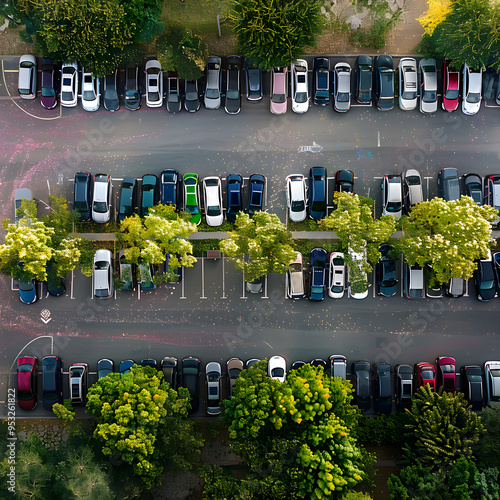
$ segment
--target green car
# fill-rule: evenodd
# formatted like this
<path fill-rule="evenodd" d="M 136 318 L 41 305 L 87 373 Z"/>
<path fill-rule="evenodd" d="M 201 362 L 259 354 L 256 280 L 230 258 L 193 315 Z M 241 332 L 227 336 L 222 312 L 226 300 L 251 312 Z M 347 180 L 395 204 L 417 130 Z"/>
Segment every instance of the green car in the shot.
<path fill-rule="evenodd" d="M 199 203 L 199 192 L 198 175 L 193 173 L 189 173 L 184 175 L 183 179 L 184 185 L 184 210 L 191 214 L 191 222 L 199 225 L 201 221 L 201 213 Z"/>

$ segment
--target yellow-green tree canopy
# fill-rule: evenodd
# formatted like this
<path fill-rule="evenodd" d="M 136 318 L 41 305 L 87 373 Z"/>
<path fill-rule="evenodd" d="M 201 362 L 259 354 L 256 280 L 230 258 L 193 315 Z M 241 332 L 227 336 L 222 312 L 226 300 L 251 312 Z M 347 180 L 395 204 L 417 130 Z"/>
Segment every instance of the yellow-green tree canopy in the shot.
<path fill-rule="evenodd" d="M 409 264 L 423 266 L 430 263 L 435 273 L 438 283 L 446 283 L 453 277 L 470 279 L 477 267 L 477 260 L 485 258 L 492 243 L 490 222 L 498 218 L 498 212 L 495 208 L 488 206 L 478 206 L 470 197 L 462 196 L 459 200 L 447 202 L 440 198 L 434 198 L 429 201 L 421 203 L 412 208 L 410 215 L 402 218 L 402 225 L 403 233 L 400 243 L 400 248 Z"/>
<path fill-rule="evenodd" d="M 451 0 L 427 0 L 428 11 L 417 19 L 424 29 L 426 34 L 432 35 L 436 27 L 444 20 L 446 16 L 451 10 Z"/>
<path fill-rule="evenodd" d="M 277 215 L 264 212 L 256 212 L 251 219 L 248 214 L 240 213 L 236 216 L 235 230 L 231 232 L 228 238 L 220 242 L 220 248 L 224 254 L 234 260 L 236 268 L 244 270 L 245 274 L 245 280 L 250 282 L 260 277 L 273 272 L 285 274 L 290 263 L 295 259 L 296 253 L 292 246 L 292 237 L 291 233 L 280 220 Z M 250 261 L 246 262 L 248 256 L 250 256 Z"/>

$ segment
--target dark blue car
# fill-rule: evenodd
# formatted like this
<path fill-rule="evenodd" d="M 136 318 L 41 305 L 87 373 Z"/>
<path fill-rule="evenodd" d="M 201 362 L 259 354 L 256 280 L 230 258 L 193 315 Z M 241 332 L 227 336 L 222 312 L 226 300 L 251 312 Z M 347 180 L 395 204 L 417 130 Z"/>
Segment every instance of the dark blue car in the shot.
<path fill-rule="evenodd" d="M 173 169 L 167 169 L 162 172 L 161 177 L 161 203 L 164 204 L 178 205 L 180 192 L 181 192 L 180 185 L 180 179 L 179 172 Z"/>
<path fill-rule="evenodd" d="M 63 402 L 62 384 L 63 372 L 63 361 L 57 356 L 50 355 L 43 358 L 42 363 L 42 391 L 43 407 L 48 410 L 51 410 L 53 405 L 57 403 L 62 404 Z"/>
<path fill-rule="evenodd" d="M 119 209 L 117 218 L 118 222 L 122 221 L 126 218 L 131 216 L 137 212 L 137 182 L 135 178 L 131 177 L 125 177 L 122 182 L 120 197 Z"/>
<path fill-rule="evenodd" d="M 313 301 L 320 301 L 324 299 L 325 295 L 326 273 L 326 268 L 327 254 L 325 250 L 321 248 L 316 248 L 311 251 L 310 258 L 312 270 L 311 275 L 311 283 L 309 299 Z"/>
<path fill-rule="evenodd" d="M 234 223 L 236 220 L 236 215 L 243 210 L 242 201 L 242 197 L 243 179 L 240 174 L 230 174 L 227 178 L 227 208 L 226 217 L 228 222 Z"/>
<path fill-rule="evenodd" d="M 141 202 L 141 208 L 140 213 L 141 217 L 145 217 L 148 213 L 149 208 L 150 208 L 157 204 L 159 200 L 159 195 L 158 178 L 153 174 L 147 174 L 142 177 Z"/>
<path fill-rule="evenodd" d="M 266 179 L 263 175 L 259 174 L 252 174 L 249 179 L 250 186 L 247 212 L 251 216 L 256 212 L 262 210 L 263 206 L 264 191 L 265 187 Z"/>
<path fill-rule="evenodd" d="M 392 259 L 389 254 L 392 249 L 391 245 L 384 244 L 379 249 L 381 256 L 379 261 L 376 266 L 376 274 L 377 278 L 378 294 L 384 296 L 389 297 L 394 296 L 397 292 L 397 271 L 396 260 Z"/>
<path fill-rule="evenodd" d="M 30 304 L 35 303 L 37 299 L 36 280 L 27 273 L 23 271 L 24 263 L 23 261 L 19 261 L 19 267 L 20 269 L 16 277 L 18 282 L 19 288 L 19 296 L 21 301 L 25 304 Z"/>
<path fill-rule="evenodd" d="M 309 216 L 313 219 L 318 220 L 323 218 L 326 214 L 327 181 L 327 172 L 325 167 L 311 167 L 309 175 L 309 191 L 310 195 L 309 200 Z"/>

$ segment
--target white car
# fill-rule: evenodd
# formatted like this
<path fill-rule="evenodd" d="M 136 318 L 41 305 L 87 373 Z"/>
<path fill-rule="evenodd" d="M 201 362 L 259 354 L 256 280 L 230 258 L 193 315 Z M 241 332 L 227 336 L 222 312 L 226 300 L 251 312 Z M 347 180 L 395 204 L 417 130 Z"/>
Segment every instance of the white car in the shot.
<path fill-rule="evenodd" d="M 282 383 L 285 382 L 287 369 L 286 365 L 286 361 L 284 357 L 280 356 L 273 356 L 269 359 L 268 366 L 268 376 L 273 379 L 277 380 Z"/>
<path fill-rule="evenodd" d="M 293 299 L 299 299 L 304 297 L 304 285 L 303 264 L 303 260 L 301 252 L 297 252 L 295 260 L 290 263 L 285 279 L 286 281 L 287 297 Z"/>
<path fill-rule="evenodd" d="M 78 65 L 75 63 L 63 63 L 61 69 L 61 85 L 60 102 L 63 107 L 73 107 L 77 105 L 78 81 Z"/>
<path fill-rule="evenodd" d="M 330 256 L 329 266 L 329 270 L 328 293 L 331 298 L 342 298 L 344 294 L 345 282 L 345 267 L 344 254 L 341 252 L 332 252 Z"/>
<path fill-rule="evenodd" d="M 367 279 L 366 273 L 362 270 L 362 265 L 366 260 L 367 257 L 366 246 L 362 252 L 356 252 L 351 248 L 348 249 L 351 260 L 353 265 L 357 265 L 361 273 L 365 280 Z M 357 300 L 366 298 L 368 295 L 368 288 L 364 291 L 360 292 L 353 292 L 351 285 L 351 276 L 352 274 L 351 269 L 351 265 L 347 266 L 348 277 L 347 275 L 348 287 L 348 295 L 349 297 Z"/>
<path fill-rule="evenodd" d="M 487 404 L 491 406 L 496 408 L 500 407 L 500 361 L 487 361 L 484 365 L 484 370 L 486 382 L 487 400 Z"/>
<path fill-rule="evenodd" d="M 163 75 L 160 62 L 156 60 L 148 60 L 145 66 L 146 80 L 146 105 L 149 107 L 161 107 L 163 103 Z"/>
<path fill-rule="evenodd" d="M 402 173 L 403 199 L 405 207 L 406 212 L 409 212 L 410 209 L 417 204 L 423 202 L 423 193 L 421 177 L 419 173 L 416 169 L 408 169 Z"/>
<path fill-rule="evenodd" d="M 401 177 L 398 175 L 385 175 L 383 179 L 382 188 L 382 215 L 390 215 L 398 219 L 402 216 L 402 188 Z"/>
<path fill-rule="evenodd" d="M 110 219 L 111 209 L 110 205 L 112 197 L 112 189 L 111 176 L 107 174 L 94 174 L 93 192 L 92 213 L 92 221 L 99 223 L 107 223 Z"/>
<path fill-rule="evenodd" d="M 334 68 L 334 109 L 338 112 L 347 112 L 351 106 L 351 68 L 349 64 L 344 62 L 338 62 Z"/>
<path fill-rule="evenodd" d="M 303 59 L 297 59 L 291 66 L 291 83 L 292 105 L 292 110 L 296 113 L 304 113 L 308 111 L 309 107 L 308 69 L 307 62 Z"/>
<path fill-rule="evenodd" d="M 113 293 L 113 276 L 112 253 L 110 250 L 104 249 L 100 249 L 94 254 L 93 271 L 93 280 L 94 296 L 97 298 L 104 299 L 112 297 Z"/>
<path fill-rule="evenodd" d="M 478 71 L 472 70 L 465 62 L 463 70 L 463 87 L 462 112 L 467 115 L 474 115 L 479 111 L 481 103 L 482 73 L 482 69 Z"/>
<path fill-rule="evenodd" d="M 208 415 L 216 416 L 220 414 L 221 410 L 221 388 L 222 380 L 221 367 L 218 362 L 208 362 L 205 369 L 206 375 L 206 411 Z"/>
<path fill-rule="evenodd" d="M 305 220 L 307 216 L 307 198 L 306 183 L 304 175 L 300 174 L 296 174 L 286 177 L 286 190 L 287 204 L 289 211 L 289 217 L 292 222 L 300 222 Z"/>
<path fill-rule="evenodd" d="M 214 227 L 222 224 L 224 219 L 222 199 L 222 191 L 221 180 L 217 176 L 212 177 L 207 177 L 202 180 L 205 214 L 207 225 Z"/>
<path fill-rule="evenodd" d="M 432 113 L 436 112 L 438 107 L 437 90 L 437 69 L 436 60 L 432 58 L 428 58 L 420 60 L 419 64 L 421 84 L 420 89 L 420 111 L 423 113 Z"/>
<path fill-rule="evenodd" d="M 84 110 L 91 112 L 97 111 L 100 106 L 100 82 L 99 78 L 95 78 L 90 72 L 86 72 L 82 68 L 82 106 Z"/>
<path fill-rule="evenodd" d="M 22 55 L 19 60 L 18 83 L 18 91 L 21 98 L 26 99 L 33 99 L 36 97 L 37 89 L 37 64 L 36 57 L 32 55 Z"/>
<path fill-rule="evenodd" d="M 400 109 L 406 111 L 415 109 L 417 104 L 417 82 L 418 78 L 416 60 L 410 57 L 405 57 L 400 60 L 398 68 L 399 78 L 399 90 L 400 88 L 399 103 Z"/>
<path fill-rule="evenodd" d="M 215 110 L 219 108 L 221 103 L 221 57 L 213 56 L 208 58 L 206 70 L 206 86 L 204 98 L 204 104 L 206 108 Z"/>

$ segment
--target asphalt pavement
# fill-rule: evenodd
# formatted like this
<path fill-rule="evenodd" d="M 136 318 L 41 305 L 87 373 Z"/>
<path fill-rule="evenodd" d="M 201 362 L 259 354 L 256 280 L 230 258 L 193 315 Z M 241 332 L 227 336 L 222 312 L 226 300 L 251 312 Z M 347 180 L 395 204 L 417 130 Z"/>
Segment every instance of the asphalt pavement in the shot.
<path fill-rule="evenodd" d="M 424 179 L 424 197 L 437 196 L 436 176 L 441 167 L 457 167 L 461 175 L 472 171 L 483 176 L 500 173 L 500 107 L 482 108 L 475 117 L 439 112 L 430 116 L 394 109 L 386 114 L 371 107 L 354 107 L 346 114 L 335 113 L 332 108 L 313 107 L 304 115 L 294 115 L 290 109 L 281 118 L 270 114 L 268 97 L 256 105 L 244 101 L 240 115 L 229 116 L 222 110 L 169 115 L 164 108 L 155 110 L 144 107 L 136 113 L 126 111 L 86 113 L 82 108 L 43 110 L 38 99 L 29 102 L 9 98 L 17 93 L 17 58 L 3 58 L 3 77 L 0 81 L 0 138 L 4 155 L 0 175 L 1 220 L 13 218 L 13 190 L 22 187 L 30 188 L 37 199 L 48 202 L 48 194 L 62 193 L 72 200 L 72 180 L 76 171 L 112 174 L 116 196 L 121 178 L 160 172 L 166 168 L 198 173 L 200 177 L 238 172 L 247 177 L 253 173 L 263 173 L 268 179 L 266 208 L 286 220 L 285 177 L 293 173 L 307 174 L 311 166 L 324 165 L 332 178 L 338 169 L 347 168 L 355 172 L 355 192 L 373 197 L 380 215 L 381 176 L 416 167 Z M 91 280 L 76 270 L 69 279 L 67 295 L 57 298 L 44 296 L 31 307 L 21 304 L 9 278 L 0 276 L 0 400 L 5 401 L 8 387 L 15 387 L 15 376 L 10 376 L 19 353 L 41 357 L 52 352 L 62 357 L 66 368 L 74 362 L 87 362 L 93 372 L 98 358 L 131 359 L 195 356 L 204 364 L 219 360 L 224 368 L 226 360 L 236 355 L 243 360 L 281 354 L 291 363 L 299 358 L 306 361 L 335 354 L 345 354 L 349 363 L 359 359 L 411 364 L 445 355 L 455 356 L 458 367 L 500 358 L 499 323 L 500 298 L 488 303 L 477 302 L 471 279 L 468 297 L 412 300 L 374 296 L 372 287 L 367 299 L 359 301 L 346 298 L 313 303 L 306 300 L 292 301 L 284 297 L 284 276 L 270 275 L 263 294 L 247 294 L 242 275 L 228 259 L 200 260 L 194 268 L 186 270 L 182 284 L 162 285 L 147 294 L 120 292 L 105 302 L 92 299 Z M 39 405 L 35 416 L 48 415 Z"/>

